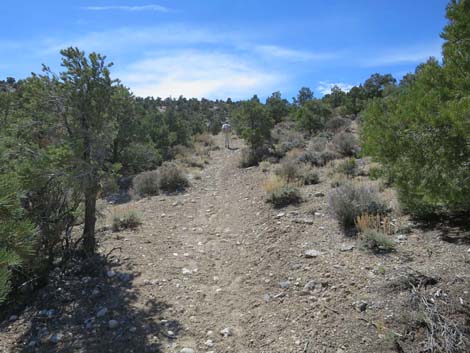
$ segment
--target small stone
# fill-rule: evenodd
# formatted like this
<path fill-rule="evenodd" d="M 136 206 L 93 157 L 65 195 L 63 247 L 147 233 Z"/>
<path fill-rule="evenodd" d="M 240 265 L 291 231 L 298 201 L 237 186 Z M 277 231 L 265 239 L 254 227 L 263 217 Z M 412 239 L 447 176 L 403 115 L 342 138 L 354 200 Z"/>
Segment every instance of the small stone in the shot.
<path fill-rule="evenodd" d="M 132 277 L 131 274 L 127 273 L 120 273 L 118 276 L 118 278 L 122 281 L 126 282 L 130 281 Z"/>
<path fill-rule="evenodd" d="M 9 321 L 12 322 L 16 321 L 18 318 L 18 316 L 16 315 L 12 315 L 9 317 Z"/>
<path fill-rule="evenodd" d="M 213 347 L 214 343 L 212 340 L 208 339 L 205 343 L 205 345 L 209 347 Z"/>
<path fill-rule="evenodd" d="M 396 239 L 396 240 L 400 242 L 405 241 L 407 240 L 407 236 L 403 234 L 401 234 L 397 236 Z"/>
<path fill-rule="evenodd" d="M 119 326 L 119 322 L 116 320 L 109 320 L 108 325 L 110 329 L 114 329 L 118 327 Z"/>
<path fill-rule="evenodd" d="M 305 257 L 308 258 L 315 258 L 321 255 L 321 252 L 318 251 L 313 249 L 309 249 L 311 250 L 306 250 L 304 253 Z"/>
<path fill-rule="evenodd" d="M 136 327 L 132 327 L 128 330 L 132 333 L 134 333 L 138 330 L 137 329 Z"/>
<path fill-rule="evenodd" d="M 317 284 L 314 280 L 310 280 L 312 281 L 307 282 L 304 287 L 304 290 L 314 290 Z"/>
<path fill-rule="evenodd" d="M 189 348 L 184 348 L 179 352 L 182 353 L 195 353 L 195 351 L 193 349 Z"/>
<path fill-rule="evenodd" d="M 111 278 L 115 276 L 117 274 L 112 270 L 108 270 L 106 274 L 108 278 Z"/>
<path fill-rule="evenodd" d="M 224 328 L 224 329 L 220 331 L 220 334 L 225 337 L 228 337 L 232 335 L 232 333 L 230 329 L 231 328 Z"/>
<path fill-rule="evenodd" d="M 285 216 L 285 214 L 286 213 L 283 212 L 279 213 L 273 218 L 278 219 L 279 219 Z"/>
<path fill-rule="evenodd" d="M 103 317 L 108 313 L 108 309 L 105 307 L 101 309 L 97 312 L 96 316 L 99 318 Z"/>
<path fill-rule="evenodd" d="M 356 306 L 357 311 L 362 312 L 366 311 L 368 304 L 366 301 L 361 301 L 357 303 Z"/>
<path fill-rule="evenodd" d="M 192 274 L 192 270 L 185 268 L 184 269 L 183 267 L 182 272 L 184 275 L 191 274 Z"/>
<path fill-rule="evenodd" d="M 57 333 L 57 334 L 52 335 L 49 340 L 51 343 L 56 344 L 60 342 L 62 340 L 63 336 L 61 333 Z"/>
<path fill-rule="evenodd" d="M 280 288 L 285 289 L 289 289 L 290 285 L 289 281 L 284 281 L 279 283 Z"/>
<path fill-rule="evenodd" d="M 317 192 L 313 195 L 316 197 L 324 197 L 325 195 L 325 194 L 321 192 Z"/>
<path fill-rule="evenodd" d="M 354 249 L 354 245 L 344 244 L 343 244 L 340 249 L 340 251 L 344 252 L 351 251 Z"/>

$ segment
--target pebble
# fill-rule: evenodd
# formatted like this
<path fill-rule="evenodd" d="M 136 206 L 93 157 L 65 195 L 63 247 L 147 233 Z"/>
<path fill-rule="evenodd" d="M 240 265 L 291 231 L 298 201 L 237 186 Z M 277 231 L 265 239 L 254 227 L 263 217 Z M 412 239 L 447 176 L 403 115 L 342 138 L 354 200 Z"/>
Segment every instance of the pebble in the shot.
<path fill-rule="evenodd" d="M 314 280 L 310 280 L 312 281 L 307 282 L 304 287 L 305 290 L 314 290 L 317 284 Z"/>
<path fill-rule="evenodd" d="M 220 331 L 220 334 L 225 337 L 228 337 L 232 335 L 232 333 L 230 329 L 231 328 L 224 328 L 224 329 Z"/>
<path fill-rule="evenodd" d="M 315 258 L 321 255 L 321 252 L 318 251 L 314 249 L 309 249 L 311 250 L 306 250 L 304 253 L 305 257 L 308 258 Z"/>
<path fill-rule="evenodd" d="M 285 289 L 289 289 L 290 285 L 290 282 L 288 281 L 284 281 L 279 283 L 280 288 Z"/>
<path fill-rule="evenodd" d="M 117 274 L 112 270 L 109 271 L 108 270 L 106 274 L 108 278 L 111 278 L 115 276 Z"/>
<path fill-rule="evenodd" d="M 105 307 L 101 309 L 97 312 L 96 316 L 99 318 L 103 317 L 108 313 L 108 309 Z"/>
<path fill-rule="evenodd" d="M 16 315 L 12 315 L 9 317 L 9 321 L 12 322 L 16 321 L 18 318 L 18 316 Z"/>
<path fill-rule="evenodd" d="M 325 194 L 321 192 L 317 192 L 313 195 L 316 197 L 324 197 L 325 195 Z"/>
<path fill-rule="evenodd" d="M 349 245 L 345 244 L 347 245 L 342 245 L 340 249 L 340 251 L 344 252 L 351 251 L 354 249 L 354 245 Z"/>
<path fill-rule="evenodd" d="M 62 340 L 63 336 L 61 333 L 57 333 L 57 334 L 52 335 L 49 340 L 51 343 L 56 344 Z"/>
<path fill-rule="evenodd" d="M 368 304 L 366 301 L 361 301 L 357 303 L 356 306 L 357 311 L 362 312 L 366 311 Z"/>
<path fill-rule="evenodd" d="M 119 326 L 119 322 L 116 320 L 109 320 L 108 325 L 110 329 L 114 329 L 118 327 Z"/>
<path fill-rule="evenodd" d="M 179 352 L 182 353 L 195 353 L 195 351 L 193 349 L 189 348 L 184 348 Z"/>
<path fill-rule="evenodd" d="M 192 274 L 192 270 L 185 268 L 184 269 L 183 267 L 182 272 L 184 275 L 188 274 Z"/>
<path fill-rule="evenodd" d="M 285 216 L 285 214 L 286 213 L 283 212 L 279 213 L 273 218 L 278 219 L 279 219 Z"/>
<path fill-rule="evenodd" d="M 205 343 L 205 345 L 209 347 L 213 347 L 214 343 L 212 340 L 208 339 Z"/>

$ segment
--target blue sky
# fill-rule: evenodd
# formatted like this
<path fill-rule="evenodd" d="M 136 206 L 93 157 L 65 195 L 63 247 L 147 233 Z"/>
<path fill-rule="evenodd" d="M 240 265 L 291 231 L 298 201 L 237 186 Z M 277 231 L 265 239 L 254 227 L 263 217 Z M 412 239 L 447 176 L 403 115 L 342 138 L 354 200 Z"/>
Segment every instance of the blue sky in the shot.
<path fill-rule="evenodd" d="M 309 86 L 318 97 L 327 92 L 334 83 L 346 89 L 362 82 L 375 72 L 390 73 L 399 78 L 431 55 L 440 58 L 442 42 L 439 35 L 446 22 L 444 15 L 447 0 L 269 0 L 200 0 L 162 0 L 158 1 L 124 0 L 87 0 L 83 1 L 47 0 L 2 0 L 0 6 L 2 17 L 0 24 L 0 79 L 10 76 L 23 79 L 33 72 L 40 72 L 43 63 L 58 71 L 60 67 L 59 49 L 75 45 L 86 52 L 96 51 L 106 55 L 115 65 L 111 72 L 138 96 L 174 96 L 242 99 L 257 94 L 263 98 L 278 90 L 288 99 L 292 98 L 301 86 Z"/>

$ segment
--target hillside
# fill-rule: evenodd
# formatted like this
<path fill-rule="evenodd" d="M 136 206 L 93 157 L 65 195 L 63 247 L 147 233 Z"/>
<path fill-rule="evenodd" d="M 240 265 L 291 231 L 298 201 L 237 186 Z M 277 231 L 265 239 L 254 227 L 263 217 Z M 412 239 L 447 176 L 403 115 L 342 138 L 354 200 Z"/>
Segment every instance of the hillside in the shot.
<path fill-rule="evenodd" d="M 459 308 L 447 319 L 460 320 L 470 301 L 469 246 L 458 242 L 463 230 L 436 225 L 425 231 L 402 216 L 400 230 L 392 236 L 397 245 L 396 252 L 385 255 L 376 255 L 360 249 L 358 239 L 345 236 L 328 212 L 327 197 L 332 188 L 328 166 L 320 169 L 320 184 L 303 187 L 302 192 L 307 202 L 276 211 L 267 204 L 262 186 L 267 174 L 258 167 L 239 169 L 241 140 L 235 140 L 235 148 L 211 151 L 209 163 L 184 194 L 146 198 L 121 205 L 106 205 L 98 236 L 100 258 L 97 263 L 70 264 L 64 273 L 53 272 L 48 287 L 43 288 L 22 313 L 2 323 L 0 329 L 0 352 L 333 352 L 415 352 L 425 338 L 424 327 L 414 326 L 420 311 L 407 284 L 414 284 L 421 294 L 432 298 L 446 316 L 450 306 Z M 135 231 L 111 232 L 112 215 L 132 209 L 140 213 L 143 224 Z M 224 143 L 219 135 L 216 142 L 220 147 Z M 454 239 L 453 243 L 442 240 L 444 236 Z"/>

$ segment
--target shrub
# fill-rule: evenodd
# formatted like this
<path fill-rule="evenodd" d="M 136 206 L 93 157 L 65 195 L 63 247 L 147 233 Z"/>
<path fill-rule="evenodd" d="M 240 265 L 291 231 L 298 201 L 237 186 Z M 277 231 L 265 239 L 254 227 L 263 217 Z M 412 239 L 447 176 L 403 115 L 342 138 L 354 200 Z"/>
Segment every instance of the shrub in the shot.
<path fill-rule="evenodd" d="M 282 161 L 275 171 L 275 174 L 284 179 L 289 183 L 294 181 L 300 177 L 300 166 L 298 162 L 294 160 L 288 159 L 283 161 Z"/>
<path fill-rule="evenodd" d="M 215 145 L 215 143 L 214 139 L 210 134 L 206 133 L 200 133 L 202 134 L 197 134 L 193 136 L 193 142 L 196 144 L 200 144 L 206 147 L 209 147 Z"/>
<path fill-rule="evenodd" d="M 318 152 L 322 152 L 325 150 L 328 143 L 328 139 L 325 137 L 315 136 L 317 137 L 312 138 L 309 143 L 307 147 L 307 150 L 310 151 Z"/>
<path fill-rule="evenodd" d="M 351 120 L 345 118 L 339 117 L 334 117 L 326 122 L 325 126 L 327 130 L 333 131 L 337 131 L 343 128 L 349 127 L 351 124 Z"/>
<path fill-rule="evenodd" d="M 259 165 L 262 172 L 268 172 L 270 170 L 271 164 L 269 161 L 262 161 Z"/>
<path fill-rule="evenodd" d="M 344 156 L 352 156 L 356 155 L 359 150 L 359 142 L 356 136 L 351 133 L 345 132 L 336 135 L 333 139 L 333 143 L 337 151 Z"/>
<path fill-rule="evenodd" d="M 329 161 L 336 159 L 339 157 L 337 154 L 328 150 L 322 151 L 324 152 L 319 152 L 307 150 L 297 158 L 301 162 L 310 164 L 317 167 L 322 167 L 326 165 Z"/>
<path fill-rule="evenodd" d="M 299 189 L 293 186 L 287 185 L 277 190 L 274 191 L 269 194 L 267 202 L 271 203 L 275 208 L 281 208 L 293 204 L 299 204 L 302 200 L 302 198 Z"/>
<path fill-rule="evenodd" d="M 270 175 L 268 179 L 263 183 L 263 188 L 267 193 L 271 193 L 275 191 L 279 190 L 285 186 L 286 186 L 286 181 L 280 177 L 276 175 Z"/>
<path fill-rule="evenodd" d="M 134 178 L 133 183 L 133 190 L 141 197 L 159 195 L 159 177 L 157 171 L 149 171 L 141 173 Z"/>
<path fill-rule="evenodd" d="M 189 186 L 189 182 L 185 175 L 175 163 L 171 162 L 166 162 L 159 168 L 158 173 L 158 183 L 159 189 L 168 192 L 174 192 L 183 190 Z"/>
<path fill-rule="evenodd" d="M 162 158 L 158 150 L 150 144 L 132 143 L 123 150 L 122 155 L 122 160 L 123 168 L 126 174 L 135 174 L 144 171 L 148 170 L 152 170 L 158 167 L 162 163 Z"/>
<path fill-rule="evenodd" d="M 391 252 L 395 250 L 395 242 L 391 239 L 384 233 L 377 230 L 369 229 L 359 235 L 362 241 L 363 247 L 368 249 L 375 253 L 386 253 Z"/>
<path fill-rule="evenodd" d="M 385 214 L 389 211 L 387 207 L 380 197 L 376 189 L 368 185 L 360 184 L 359 185 L 347 182 L 332 191 L 329 196 L 329 205 L 330 211 L 344 229 L 354 227 L 356 218 L 361 215 L 366 213 L 374 215 L 379 214 Z"/>
<path fill-rule="evenodd" d="M 135 229 L 139 227 L 142 223 L 141 216 L 135 211 L 130 211 L 120 215 L 114 215 L 112 223 L 112 230 L 115 232 L 126 229 Z"/>
<path fill-rule="evenodd" d="M 247 148 L 243 149 L 241 154 L 240 163 L 240 167 L 245 168 L 258 165 L 262 160 L 269 156 L 269 150 L 267 147 L 263 146 L 264 147 L 259 147 L 254 150 Z"/>
<path fill-rule="evenodd" d="M 320 182 L 320 178 L 318 172 L 311 168 L 304 168 L 300 171 L 300 175 L 299 178 L 305 186 L 306 185 L 312 185 L 317 184 Z"/>
<path fill-rule="evenodd" d="M 358 171 L 358 166 L 354 157 L 352 157 L 340 163 L 336 168 L 337 172 L 347 175 L 349 177 L 353 177 L 357 175 Z"/>

